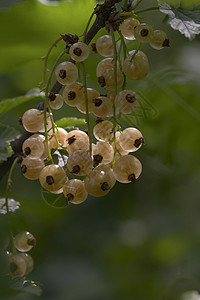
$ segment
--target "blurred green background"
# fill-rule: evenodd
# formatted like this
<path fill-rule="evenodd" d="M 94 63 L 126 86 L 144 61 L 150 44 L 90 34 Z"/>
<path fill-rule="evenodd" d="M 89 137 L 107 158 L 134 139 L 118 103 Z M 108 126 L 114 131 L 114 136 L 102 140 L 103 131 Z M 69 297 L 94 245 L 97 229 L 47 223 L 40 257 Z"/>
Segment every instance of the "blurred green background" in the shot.
<path fill-rule="evenodd" d="M 169 36 L 171 48 L 160 51 L 152 50 L 148 44 L 141 48 L 149 57 L 151 71 L 147 78 L 139 82 L 128 81 L 128 87 L 136 90 L 140 93 L 141 105 L 135 115 L 127 116 L 122 119 L 123 127 L 135 126 L 141 130 L 145 138 L 145 146 L 135 154 L 141 160 L 143 167 L 142 174 L 135 184 L 117 184 L 109 194 L 102 198 L 89 197 L 87 201 L 78 206 L 70 205 L 63 209 L 56 209 L 47 205 L 43 199 L 39 181 L 32 182 L 24 178 L 17 165 L 14 175 L 11 196 L 21 203 L 21 208 L 13 215 L 12 224 L 14 235 L 22 230 L 29 230 L 37 239 L 37 246 L 30 252 L 35 262 L 35 269 L 27 278 L 44 284 L 41 299 L 64 300 L 148 300 L 171 299 L 178 300 L 185 291 L 200 290 L 200 120 L 200 38 L 190 41 L 166 24 L 162 22 L 165 16 L 158 11 L 153 11 L 141 14 L 145 21 L 155 28 L 165 30 Z M 60 33 L 74 33 L 81 35 L 95 4 L 92 0 L 63 1 L 58 5 L 47 6 L 35 0 L 16 1 L 1 1 L 0 22 L 0 100 L 26 94 L 31 89 L 37 87 L 42 78 L 42 65 L 40 59 L 47 51 L 52 42 L 58 38 Z M 1 116 L 0 120 L 22 132 L 24 131 L 16 121 L 27 109 L 37 106 L 38 100 L 32 100 Z M 98 88 L 95 73 L 95 65 L 103 58 L 93 53 L 86 63 L 88 75 L 88 86 Z M 67 116 L 84 117 L 75 109 L 65 105 L 60 111 L 55 111 L 55 119 Z M 53 50 L 49 63 L 49 67 L 64 46 L 63 42 Z M 5 216 L 0 215 L 0 234 L 3 241 L 6 224 Z M 0 197 L 5 196 L 7 174 L 0 183 Z M 0 299 L 5 299 L 5 283 L 1 272 Z M 27 294 L 11 295 L 15 299 L 36 299 L 34 295 Z M 157 1 L 143 1 L 138 9 L 155 6 Z M 134 42 L 128 42 L 129 49 L 134 48 Z M 98 36 L 107 33 L 102 29 Z M 200 1 L 189 1 L 191 5 Z M 188 5 L 188 1 L 183 1 L 182 4 Z M 198 299 L 191 297 L 186 300 Z M 13 6 L 6 8 L 12 2 Z"/>

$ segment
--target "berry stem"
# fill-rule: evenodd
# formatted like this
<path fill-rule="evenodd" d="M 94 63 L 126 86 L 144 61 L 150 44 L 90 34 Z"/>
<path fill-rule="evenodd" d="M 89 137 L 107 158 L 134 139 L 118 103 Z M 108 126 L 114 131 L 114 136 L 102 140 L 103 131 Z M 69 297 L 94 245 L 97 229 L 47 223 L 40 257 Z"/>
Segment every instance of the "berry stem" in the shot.
<path fill-rule="evenodd" d="M 133 7 L 132 9 L 135 10 L 143 0 L 139 0 Z"/>
<path fill-rule="evenodd" d="M 140 10 L 135 13 L 139 14 L 145 12 L 151 11 L 154 10 L 159 10 L 159 7 L 150 7 L 152 8 L 148 8 Z"/>
<path fill-rule="evenodd" d="M 81 64 L 82 68 L 83 78 L 83 83 L 85 94 L 84 92 L 85 98 L 86 114 L 86 120 L 88 132 L 89 138 L 89 150 L 91 156 L 92 154 L 92 140 L 90 124 L 89 111 L 88 107 L 88 103 L 87 86 L 86 75 L 85 66 L 83 62 Z"/>

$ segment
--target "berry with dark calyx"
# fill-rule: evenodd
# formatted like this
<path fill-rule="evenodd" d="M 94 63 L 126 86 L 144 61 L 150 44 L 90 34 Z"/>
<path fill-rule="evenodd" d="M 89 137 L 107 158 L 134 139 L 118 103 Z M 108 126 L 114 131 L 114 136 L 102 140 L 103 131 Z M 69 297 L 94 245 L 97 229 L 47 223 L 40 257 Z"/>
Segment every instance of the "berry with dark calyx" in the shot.
<path fill-rule="evenodd" d="M 84 93 L 84 89 L 82 84 L 78 82 L 76 82 L 66 86 L 63 91 L 63 98 L 67 105 L 74 107 L 81 101 L 85 101 Z"/>
<path fill-rule="evenodd" d="M 26 268 L 25 275 L 27 275 L 32 272 L 34 266 L 34 262 L 32 256 L 30 254 L 24 253 L 19 253 L 18 255 L 23 258 L 26 264 Z"/>
<path fill-rule="evenodd" d="M 37 109 L 29 109 L 23 114 L 22 119 L 23 126 L 28 132 L 32 132 L 34 133 L 38 131 L 39 132 L 43 132 L 45 131 L 44 120 L 44 113 Z M 47 130 L 48 130 L 52 127 L 51 122 L 48 112 L 47 114 Z"/>
<path fill-rule="evenodd" d="M 34 137 L 32 136 L 25 140 L 22 146 L 23 152 L 25 156 L 29 156 L 31 158 L 40 158 L 42 155 L 44 151 L 44 145 L 40 138 Z"/>
<path fill-rule="evenodd" d="M 105 85 L 103 86 L 103 83 L 102 84 L 101 87 L 103 87 L 110 91 L 114 91 L 115 90 L 114 77 L 114 68 L 108 68 L 110 69 L 105 69 L 101 77 L 99 77 L 98 80 L 99 83 L 100 78 L 101 78 L 102 83 L 103 81 L 105 82 Z M 118 67 L 116 72 L 117 78 L 117 88 L 118 88 L 122 87 L 124 80 L 123 74 L 122 73 Z"/>
<path fill-rule="evenodd" d="M 146 43 L 150 42 L 151 36 L 153 32 L 153 28 L 150 25 L 143 23 L 135 27 L 134 32 L 135 37 L 138 42 L 142 43 Z"/>
<path fill-rule="evenodd" d="M 112 147 L 109 143 L 102 141 L 101 141 L 94 144 L 92 146 L 92 152 L 94 159 L 94 163 L 102 163 L 107 164 L 113 161 L 114 151 Z"/>
<path fill-rule="evenodd" d="M 148 73 L 149 71 L 149 64 L 147 56 L 141 51 L 133 50 L 129 52 L 129 56 L 125 59 L 122 66 L 124 74 L 129 78 L 132 79 L 136 80 L 144 78 Z"/>
<path fill-rule="evenodd" d="M 114 62 L 113 58 L 106 58 L 102 60 L 98 63 L 98 64 L 96 68 L 96 73 L 97 77 L 98 77 L 102 76 L 104 72 L 106 69 L 110 69 L 114 67 L 113 61 Z M 119 68 L 119 62 L 117 62 L 117 68 Z"/>
<path fill-rule="evenodd" d="M 75 82 L 78 76 L 78 70 L 76 66 L 73 63 L 69 62 L 64 62 L 60 64 L 56 67 L 55 73 L 56 77 L 56 78 L 59 83 L 63 85 L 67 85 L 71 84 Z"/>
<path fill-rule="evenodd" d="M 93 162 L 91 157 L 86 151 L 82 150 L 77 150 L 70 155 L 67 161 L 67 167 L 70 173 L 75 174 L 79 176 L 84 176 L 88 174 L 92 169 L 93 165 Z"/>
<path fill-rule="evenodd" d="M 108 35 L 105 35 L 101 36 L 101 37 L 97 39 L 96 44 L 96 49 L 99 54 L 105 57 L 109 57 L 113 55 L 114 52 L 113 48 L 112 37 Z"/>
<path fill-rule="evenodd" d="M 54 164 L 52 164 L 44 167 L 41 172 L 39 178 L 41 186 L 45 189 L 51 192 L 52 191 L 57 191 L 61 189 L 68 180 L 68 178 L 63 168 L 58 165 Z"/>
<path fill-rule="evenodd" d="M 53 109 L 57 110 L 60 109 L 63 105 L 64 101 L 62 95 L 58 94 L 50 93 L 48 97 L 49 99 L 49 104 L 52 110 Z"/>
<path fill-rule="evenodd" d="M 115 99 L 115 103 L 116 111 L 117 115 L 119 113 L 129 114 L 135 110 L 137 108 L 138 104 L 138 98 L 135 92 L 131 90 L 124 90 L 117 94 L 117 95 Z"/>
<path fill-rule="evenodd" d="M 100 141 L 105 141 L 107 142 L 113 138 L 113 132 L 114 128 L 113 127 L 113 123 L 107 120 L 102 120 L 102 121 L 96 124 L 93 129 L 93 133 L 96 139 Z"/>
<path fill-rule="evenodd" d="M 87 59 L 89 55 L 89 48 L 85 43 L 81 42 L 78 42 L 74 44 L 70 47 L 69 53 L 72 59 L 77 62 L 81 62 Z"/>
<path fill-rule="evenodd" d="M 74 152 L 78 150 L 83 150 L 88 151 L 89 149 L 89 140 L 84 137 L 79 137 L 75 138 L 72 137 L 68 139 L 68 143 L 67 147 L 69 155 L 70 155 Z"/>
<path fill-rule="evenodd" d="M 36 240 L 34 236 L 29 232 L 25 231 L 18 233 L 14 238 L 14 243 L 17 250 L 21 252 L 27 252 L 31 250 L 36 244 Z"/>
<path fill-rule="evenodd" d="M 100 96 L 100 97 L 93 99 L 92 108 L 92 112 L 95 116 L 100 117 L 109 117 L 113 115 L 113 106 L 112 102 L 108 97 Z"/>
<path fill-rule="evenodd" d="M 24 258 L 18 254 L 13 255 L 9 256 L 8 261 L 8 269 L 10 274 L 13 278 L 18 277 L 23 277 L 25 275 L 26 271 L 26 263 Z"/>
<path fill-rule="evenodd" d="M 121 28 L 121 32 L 124 37 L 128 40 L 135 40 L 134 30 L 140 23 L 137 19 L 133 18 L 127 18 L 129 19 L 125 19 L 122 23 Z"/>
<path fill-rule="evenodd" d="M 84 131 L 76 129 L 77 130 L 73 130 L 69 132 L 68 133 L 66 137 L 66 138 L 68 142 L 73 138 L 74 139 L 75 137 L 75 139 L 80 137 L 86 139 L 88 141 L 89 141 L 89 137 L 88 136 Z"/>
<path fill-rule="evenodd" d="M 82 181 L 78 179 L 71 179 L 64 185 L 63 190 L 64 195 L 67 201 L 74 204 L 79 204 L 83 202 L 87 199 L 88 193 L 85 188 L 85 183 Z"/>
<path fill-rule="evenodd" d="M 119 138 L 119 142 L 121 147 L 126 151 L 133 152 L 138 150 L 144 143 L 144 139 L 141 133 L 138 129 L 130 127 L 131 128 L 126 128 L 121 134 Z"/>
<path fill-rule="evenodd" d="M 37 159 L 26 157 L 22 160 L 21 167 L 21 171 L 24 176 L 28 179 L 33 180 L 35 180 L 39 178 L 40 173 L 44 167 L 45 166 L 43 160 L 39 158 Z"/>
<path fill-rule="evenodd" d="M 93 100 L 94 99 L 100 96 L 99 92 L 96 90 L 92 88 L 87 88 L 87 92 L 88 104 L 88 109 L 89 113 L 91 112 L 92 108 L 91 109 Z M 79 111 L 83 113 L 86 113 L 85 96 L 84 99 L 81 99 L 79 100 L 77 105 L 76 106 Z"/>
<path fill-rule="evenodd" d="M 135 157 L 131 155 L 124 155 L 126 156 L 121 156 L 113 165 L 113 170 L 116 180 L 122 183 L 126 183 L 135 182 L 135 181 L 140 175 L 142 171 L 142 166 L 139 160 Z"/>
<path fill-rule="evenodd" d="M 167 37 L 166 33 L 164 31 L 160 30 L 154 30 L 152 34 L 150 40 L 150 45 L 153 49 L 160 50 L 164 48 L 165 47 L 169 47 L 169 39 Z"/>

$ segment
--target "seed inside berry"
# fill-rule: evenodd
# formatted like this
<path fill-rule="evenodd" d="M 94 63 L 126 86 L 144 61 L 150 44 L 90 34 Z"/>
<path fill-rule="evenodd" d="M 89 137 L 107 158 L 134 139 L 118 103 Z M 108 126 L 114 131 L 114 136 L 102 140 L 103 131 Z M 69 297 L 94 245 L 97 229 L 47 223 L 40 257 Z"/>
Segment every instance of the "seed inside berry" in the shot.
<path fill-rule="evenodd" d="M 27 169 L 26 165 L 22 165 L 21 167 L 21 171 L 23 174 L 26 173 Z"/>
<path fill-rule="evenodd" d="M 30 147 L 26 147 L 24 150 L 24 154 L 26 155 L 30 155 L 31 151 Z"/>
<path fill-rule="evenodd" d="M 68 201 L 72 201 L 74 199 L 74 195 L 72 193 L 68 193 L 66 196 L 66 200 Z"/>
<path fill-rule="evenodd" d="M 136 178 L 134 174 L 130 174 L 128 177 L 128 180 L 132 182 L 135 182 L 136 180 Z"/>
<path fill-rule="evenodd" d="M 73 91 L 70 91 L 68 94 L 68 100 L 72 100 L 75 99 L 76 95 L 77 94 Z"/>
<path fill-rule="evenodd" d="M 136 138 L 134 145 L 137 149 L 141 144 L 144 144 L 144 139 L 145 138 L 141 137 L 137 139 Z"/>
<path fill-rule="evenodd" d="M 103 159 L 103 157 L 101 155 L 97 154 L 98 155 L 93 155 L 95 165 L 101 163 Z"/>
<path fill-rule="evenodd" d="M 142 37 L 144 37 L 148 35 L 149 34 L 149 30 L 144 28 L 144 29 L 141 30 L 140 33 Z"/>
<path fill-rule="evenodd" d="M 109 184 L 107 182 L 103 182 L 101 186 L 101 189 L 104 191 L 111 189 L 110 188 Z"/>
<path fill-rule="evenodd" d="M 163 43 L 163 47 L 169 47 L 170 45 L 169 39 L 165 39 Z"/>
<path fill-rule="evenodd" d="M 47 176 L 46 178 L 46 182 L 48 185 L 52 185 L 54 182 L 54 180 L 52 176 Z"/>
<path fill-rule="evenodd" d="M 13 273 L 18 269 L 18 267 L 16 263 L 12 262 L 11 261 L 9 268 L 10 268 L 10 272 Z"/>
<path fill-rule="evenodd" d="M 62 68 L 59 72 L 59 76 L 61 79 L 65 79 L 66 77 L 66 71 L 63 69 Z"/>
<path fill-rule="evenodd" d="M 97 108 L 98 107 L 102 104 L 103 101 L 101 100 L 102 99 L 97 98 L 93 99 L 93 102 Z"/>
<path fill-rule="evenodd" d="M 99 78 L 98 76 L 98 83 L 99 83 L 101 87 L 105 87 L 105 85 L 106 85 L 104 76 L 100 76 Z"/>
<path fill-rule="evenodd" d="M 75 55 L 80 56 L 81 56 L 82 52 L 82 50 L 81 49 L 77 47 L 77 48 L 74 49 L 73 52 Z"/>
<path fill-rule="evenodd" d="M 75 165 L 72 170 L 71 173 L 78 174 L 80 171 L 80 166 L 79 165 Z"/>
<path fill-rule="evenodd" d="M 134 103 L 136 101 L 136 97 L 134 95 L 128 94 L 127 94 L 125 98 L 126 98 L 126 100 L 130 103 Z"/>

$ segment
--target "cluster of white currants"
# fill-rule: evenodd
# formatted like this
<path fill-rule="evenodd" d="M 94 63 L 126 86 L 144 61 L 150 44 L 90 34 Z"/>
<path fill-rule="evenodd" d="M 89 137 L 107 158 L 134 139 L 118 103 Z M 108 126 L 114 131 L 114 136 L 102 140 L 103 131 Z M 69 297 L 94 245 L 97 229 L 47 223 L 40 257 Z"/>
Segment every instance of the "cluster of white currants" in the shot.
<path fill-rule="evenodd" d="M 142 166 L 139 160 L 130 153 L 138 150 L 144 142 L 143 136 L 138 129 L 131 127 L 127 128 L 122 131 L 116 120 L 121 114 L 130 114 L 138 107 L 138 97 L 135 91 L 124 89 L 124 80 L 126 76 L 131 79 L 140 79 L 146 76 L 149 70 L 148 57 L 141 51 L 132 49 L 122 63 L 119 59 L 119 54 L 113 59 L 114 51 L 113 36 L 105 35 L 98 39 L 93 49 L 105 58 L 98 63 L 96 72 L 100 86 L 106 88 L 106 95 L 102 95 L 96 90 L 92 88 L 86 88 L 82 83 L 77 81 L 78 75 L 78 69 L 76 65 L 88 58 L 89 54 L 89 48 L 84 42 L 76 42 L 69 48 L 69 54 L 74 63 L 70 61 L 62 62 L 56 67 L 55 74 L 57 81 L 64 86 L 61 94 L 48 93 L 48 106 L 53 109 L 60 109 L 65 101 L 70 106 L 76 107 L 82 113 L 91 113 L 98 118 L 92 131 L 97 142 L 92 144 L 91 137 L 81 130 L 73 130 L 68 132 L 64 129 L 51 124 L 51 119 L 48 110 L 44 121 L 44 113 L 35 109 L 31 109 L 25 112 L 22 118 L 22 122 L 25 129 L 34 134 L 24 142 L 23 147 L 24 158 L 21 165 L 21 170 L 25 177 L 32 180 L 39 178 L 42 187 L 55 194 L 63 193 L 67 201 L 78 204 L 86 200 L 88 194 L 98 197 L 106 195 L 115 184 L 116 180 L 122 183 L 134 182 L 141 174 Z M 136 19 L 128 18 L 121 24 L 121 31 L 122 37 L 130 40 L 137 39 L 140 43 L 149 42 L 153 48 L 158 49 L 168 46 L 169 42 L 164 32 L 159 30 L 154 31 L 150 25 L 142 24 Z M 67 169 L 72 178 L 68 178 L 64 168 L 54 163 L 50 164 L 48 158 L 49 151 L 64 148 L 68 154 Z M 48 139 L 39 133 L 48 131 Z M 43 161 L 47 159 L 46 167 Z M 107 117 L 111 119 L 103 119 Z"/>
<path fill-rule="evenodd" d="M 30 251 L 36 244 L 36 240 L 34 236 L 29 232 L 25 231 L 18 233 L 14 238 L 15 253 L 17 251 L 19 251 L 20 252 L 13 254 L 9 252 L 7 252 L 7 256 L 8 270 L 10 274 L 13 278 L 16 277 L 22 277 L 30 273 L 33 269 L 34 264 L 33 259 L 30 254 L 26 253 Z"/>

